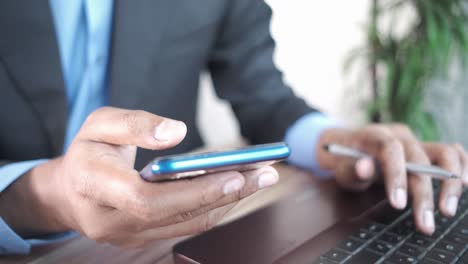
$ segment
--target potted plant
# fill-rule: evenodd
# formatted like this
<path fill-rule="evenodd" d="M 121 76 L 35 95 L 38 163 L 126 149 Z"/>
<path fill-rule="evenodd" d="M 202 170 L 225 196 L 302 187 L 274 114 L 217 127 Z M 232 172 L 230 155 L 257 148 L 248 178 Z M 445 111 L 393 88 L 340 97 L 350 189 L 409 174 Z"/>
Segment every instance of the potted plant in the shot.
<path fill-rule="evenodd" d="M 438 140 L 440 136 L 440 130 L 434 118 L 424 103 L 428 88 L 433 80 L 447 75 L 449 67 L 455 58 L 462 58 L 468 56 L 468 0 L 371 0 L 370 20 L 367 29 L 367 43 L 352 53 L 349 61 L 353 61 L 357 56 L 366 59 L 366 79 L 370 80 L 371 98 L 366 105 L 369 120 L 375 122 L 400 122 L 408 125 L 424 140 Z M 405 30 L 397 29 L 397 24 L 401 24 L 401 16 L 403 12 L 413 19 L 405 19 Z"/>

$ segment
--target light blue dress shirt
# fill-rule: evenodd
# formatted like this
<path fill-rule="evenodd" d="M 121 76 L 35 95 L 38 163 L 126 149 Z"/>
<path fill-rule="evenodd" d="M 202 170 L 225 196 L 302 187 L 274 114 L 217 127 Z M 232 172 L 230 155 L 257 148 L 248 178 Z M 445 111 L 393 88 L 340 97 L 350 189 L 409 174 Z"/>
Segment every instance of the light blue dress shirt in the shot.
<path fill-rule="evenodd" d="M 80 128 L 87 116 L 96 109 L 106 104 L 107 94 L 107 85 L 109 45 L 113 7 L 113 0 L 49 0 L 55 26 L 68 101 L 70 107 L 65 141 L 64 152 Z M 326 176 L 330 174 L 320 170 L 315 158 L 315 147 L 320 136 L 323 131 L 336 125 L 334 121 L 319 113 L 311 113 L 298 120 L 288 131 L 285 140 L 289 145 L 292 151 L 289 162 L 303 168 L 311 170 L 322 176 Z M 57 234 L 35 239 L 23 239 L 12 230 L 0 216 L 0 254 L 27 254 L 30 250 L 31 246 L 65 240 L 76 235 L 72 232 Z M 0 193 L 4 190 L 24 173 L 47 160 L 35 160 L 15 163 L 0 167 Z"/>
<path fill-rule="evenodd" d="M 106 104 L 107 78 L 107 71 L 113 4 L 113 0 L 50 0 L 49 2 L 53 18 L 59 49 L 69 108 L 68 121 L 64 148 L 64 152 L 89 114 L 97 108 Z M 75 236 L 73 232 L 53 235 L 36 239 L 23 239 L 7 226 L 0 216 L 0 254 L 26 254 L 30 251 L 30 247 L 35 245 L 60 241 Z M 37 160 L 16 163 L 7 165 L 0 168 L 0 193 L 25 172 L 47 160 Z"/>

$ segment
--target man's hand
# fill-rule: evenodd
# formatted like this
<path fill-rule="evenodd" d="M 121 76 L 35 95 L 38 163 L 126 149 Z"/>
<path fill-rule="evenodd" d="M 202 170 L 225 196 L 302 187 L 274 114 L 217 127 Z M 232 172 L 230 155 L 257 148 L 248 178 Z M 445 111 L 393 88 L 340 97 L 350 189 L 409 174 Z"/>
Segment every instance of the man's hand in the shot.
<path fill-rule="evenodd" d="M 22 177 L 0 197 L 0 214 L 14 229 L 24 236 L 29 236 L 44 233 L 75 230 L 94 240 L 124 247 L 138 247 L 155 240 L 192 234 L 204 231 L 212 227 L 234 206 L 236 202 L 260 189 L 276 183 L 279 174 L 272 168 L 268 167 L 244 173 L 234 172 L 219 173 L 191 179 L 160 183 L 145 182 L 133 168 L 137 147 L 158 150 L 175 146 L 185 137 L 186 127 L 184 123 L 157 116 L 143 111 L 131 111 L 113 108 L 102 108 L 90 115 L 64 156 L 37 167 Z"/>
<path fill-rule="evenodd" d="M 405 162 L 411 162 L 427 165 L 431 164 L 436 165 L 461 176 L 463 180 L 446 180 L 442 182 L 440 194 L 438 198 L 438 207 L 444 216 L 455 216 L 459 199 L 463 189 L 463 183 L 468 185 L 468 157 L 462 145 L 448 145 L 436 143 L 421 143 L 405 125 L 394 124 L 396 125 L 370 125 L 358 130 L 330 129 L 323 134 L 317 147 L 317 158 L 322 168 L 332 170 L 336 176 L 336 180 L 340 186 L 352 190 L 359 191 L 364 190 L 378 179 L 378 175 L 382 175 L 386 188 L 387 197 L 392 206 L 398 209 L 403 209 L 407 204 L 407 192 L 411 195 L 415 222 L 418 229 L 424 233 L 429 234 L 433 233 L 435 229 L 434 218 L 434 207 L 432 181 L 430 175 L 408 174 L 405 168 Z M 362 159 L 357 161 L 352 159 L 334 156 L 323 150 L 323 145 L 335 143 L 355 148 L 371 155 L 376 159 Z"/>

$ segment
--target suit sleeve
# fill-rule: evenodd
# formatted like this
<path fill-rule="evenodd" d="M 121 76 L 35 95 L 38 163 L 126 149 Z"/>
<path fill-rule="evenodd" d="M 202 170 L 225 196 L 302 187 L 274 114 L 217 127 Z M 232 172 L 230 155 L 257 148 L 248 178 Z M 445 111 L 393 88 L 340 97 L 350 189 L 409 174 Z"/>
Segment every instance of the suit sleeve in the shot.
<path fill-rule="evenodd" d="M 310 107 L 301 99 L 294 95 L 293 91 L 283 83 L 282 74 L 274 65 L 273 56 L 275 44 L 270 33 L 271 10 L 263 0 L 237 0 L 228 2 L 225 18 L 210 58 L 208 66 L 212 76 L 217 95 L 221 98 L 229 101 L 235 114 L 239 121 L 242 135 L 253 144 L 258 144 L 283 140 L 289 127 L 301 117 L 316 110 Z"/>

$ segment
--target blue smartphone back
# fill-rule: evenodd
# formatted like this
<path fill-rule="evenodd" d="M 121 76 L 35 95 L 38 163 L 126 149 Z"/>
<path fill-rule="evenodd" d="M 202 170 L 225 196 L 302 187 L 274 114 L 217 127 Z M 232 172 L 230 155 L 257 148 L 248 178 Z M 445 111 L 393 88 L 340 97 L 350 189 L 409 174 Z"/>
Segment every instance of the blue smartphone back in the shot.
<path fill-rule="evenodd" d="M 223 170 L 245 170 L 252 166 L 245 166 L 251 164 L 256 164 L 264 166 L 269 165 L 264 162 L 277 161 L 285 159 L 290 155 L 290 149 L 284 142 L 258 145 L 243 148 L 225 151 L 194 154 L 182 155 L 177 155 L 158 158 L 153 161 L 145 167 L 140 174 L 145 180 L 155 181 L 165 179 L 170 179 L 194 176 L 211 172 Z"/>

